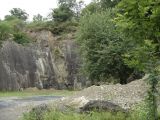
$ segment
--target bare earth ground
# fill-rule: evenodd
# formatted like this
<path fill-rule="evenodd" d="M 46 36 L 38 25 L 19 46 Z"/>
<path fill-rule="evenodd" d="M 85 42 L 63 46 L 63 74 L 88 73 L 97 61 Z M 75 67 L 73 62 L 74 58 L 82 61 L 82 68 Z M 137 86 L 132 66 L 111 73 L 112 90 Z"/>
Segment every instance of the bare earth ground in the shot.
<path fill-rule="evenodd" d="M 96 86 L 92 86 L 81 91 L 77 92 L 73 95 L 68 97 L 63 97 L 45 96 L 29 97 L 21 99 L 14 98 L 10 98 L 0 99 L 0 120 L 18 120 L 19 117 L 23 115 L 24 112 L 31 110 L 31 108 L 37 105 L 44 103 L 50 103 L 50 106 L 64 108 L 64 106 L 68 107 L 77 108 L 81 107 L 85 104 L 90 100 L 106 100 L 116 104 L 120 106 L 125 109 L 127 109 L 131 108 L 138 103 L 139 103 L 144 100 L 146 95 L 147 95 L 147 87 L 148 87 L 145 81 L 145 76 L 144 78 L 140 80 L 134 81 L 126 85 L 122 85 L 118 84 L 114 85 L 106 85 Z"/>
<path fill-rule="evenodd" d="M 52 96 L 35 96 L 31 97 L 21 98 L 12 97 L 4 98 L 0 98 L 0 120 L 18 120 L 23 114 L 23 113 L 28 111 L 35 106 L 38 105 L 46 103 L 46 104 L 50 102 L 52 102 L 57 99 L 60 99 L 60 97 Z"/>

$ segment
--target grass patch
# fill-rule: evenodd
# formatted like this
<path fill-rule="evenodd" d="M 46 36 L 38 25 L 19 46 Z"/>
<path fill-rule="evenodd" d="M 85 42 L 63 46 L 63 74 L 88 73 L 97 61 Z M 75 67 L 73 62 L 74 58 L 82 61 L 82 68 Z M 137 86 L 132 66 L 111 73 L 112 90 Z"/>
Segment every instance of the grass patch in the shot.
<path fill-rule="evenodd" d="M 41 90 L 33 89 L 26 89 L 28 90 L 20 91 L 15 91 L 11 92 L 13 91 L 9 92 L 11 91 L 7 92 L 2 92 L 1 90 L 0 95 L 0 97 L 23 97 L 32 96 L 45 95 L 43 96 L 47 95 L 46 96 L 52 95 L 57 96 L 69 96 L 74 94 L 75 92 L 76 91 L 61 90 L 44 90 L 46 89 Z"/>
<path fill-rule="evenodd" d="M 93 111 L 89 113 L 78 113 L 68 110 L 64 112 L 59 111 L 54 109 L 53 108 L 45 111 L 46 112 L 41 112 L 41 114 L 37 113 L 32 111 L 28 113 L 25 113 L 22 119 L 20 120 L 148 120 L 147 117 L 149 113 L 147 112 L 147 108 L 145 108 L 145 104 L 144 103 L 140 103 L 142 104 L 136 105 L 134 110 L 125 113 L 123 112 L 107 112 L 103 111 L 99 112 Z M 159 114 L 158 120 L 160 120 L 160 112 L 158 108 Z"/>
<path fill-rule="evenodd" d="M 38 119 L 37 119 L 37 115 L 33 113 L 27 113 L 23 115 L 25 116 L 21 119 L 24 120 L 125 120 L 126 116 L 124 113 L 117 113 L 113 114 L 109 112 L 92 112 L 88 114 L 83 113 L 83 114 L 76 113 L 72 112 L 65 112 L 65 113 L 53 110 L 52 111 L 44 113 L 42 117 Z"/>
<path fill-rule="evenodd" d="M 50 111 L 45 113 L 40 117 L 36 116 L 38 115 L 33 113 L 28 113 L 24 114 L 24 117 L 20 120 L 147 120 L 143 118 L 145 117 L 144 116 L 142 117 L 141 115 L 141 118 L 138 114 L 132 113 L 125 113 L 117 112 L 119 113 L 103 112 L 91 112 L 87 114 L 85 113 L 79 114 L 81 113 L 69 112 L 61 112 L 53 110 Z M 160 120 L 160 115 L 159 118 Z"/>

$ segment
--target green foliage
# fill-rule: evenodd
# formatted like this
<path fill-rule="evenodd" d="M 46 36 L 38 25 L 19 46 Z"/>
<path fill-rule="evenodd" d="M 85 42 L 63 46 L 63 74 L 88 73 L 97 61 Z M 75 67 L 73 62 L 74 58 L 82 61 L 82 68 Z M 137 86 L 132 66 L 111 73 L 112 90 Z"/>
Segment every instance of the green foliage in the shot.
<path fill-rule="evenodd" d="M 35 30 L 35 31 L 39 30 L 48 29 L 46 28 L 47 22 L 42 21 L 38 21 L 36 22 L 31 22 L 25 26 L 27 27 L 26 28 L 30 30 Z"/>
<path fill-rule="evenodd" d="M 149 112 L 149 108 L 147 103 L 144 101 L 143 101 L 139 103 L 132 108 L 132 112 L 131 112 L 130 116 L 132 119 L 133 120 L 147 120 Z"/>
<path fill-rule="evenodd" d="M 82 11 L 81 15 L 83 16 L 88 14 L 92 14 L 98 12 L 99 10 L 99 4 L 95 2 L 91 2 L 90 4 L 85 7 Z"/>
<path fill-rule="evenodd" d="M 53 9 L 52 17 L 54 21 L 59 22 L 64 22 L 68 20 L 72 20 L 71 19 L 73 16 L 73 12 L 69 7 L 65 6 L 59 6 L 59 8 Z"/>
<path fill-rule="evenodd" d="M 96 80 L 99 81 L 104 80 L 104 81 L 109 77 L 113 76 L 113 77 L 121 80 L 121 83 L 125 83 L 130 73 L 133 72 L 132 69 L 130 69 L 124 64 L 122 55 L 125 50 L 122 43 L 123 43 L 123 37 L 120 32 L 117 31 L 115 25 L 112 21 L 112 10 L 108 9 L 107 11 L 99 12 L 94 13 L 90 15 L 86 15 L 81 18 L 80 22 L 80 26 L 78 29 L 78 42 L 80 46 L 81 51 L 83 60 L 83 67 L 88 76 L 92 81 Z"/>
<path fill-rule="evenodd" d="M 5 17 L 5 21 L 11 21 L 17 19 L 17 17 L 12 15 L 6 15 Z"/>
<path fill-rule="evenodd" d="M 157 58 L 153 52 L 154 51 L 156 50 L 157 44 L 155 44 L 149 40 L 144 40 L 143 43 L 139 44 L 135 44 L 134 47 L 133 49 L 132 47 L 132 51 L 128 50 L 124 55 L 124 62 L 129 66 L 133 68 L 136 68 L 138 70 L 148 72 L 145 70 L 149 70 L 150 68 L 149 69 L 150 65 L 146 63 L 150 62 L 148 61 L 152 62 L 156 60 Z M 131 47 L 130 48 L 131 50 Z"/>
<path fill-rule="evenodd" d="M 9 20 L 6 20 L 7 23 L 8 21 L 8 24 L 12 27 L 10 28 L 14 31 L 12 32 L 17 32 L 25 30 L 24 29 L 26 24 L 24 23 L 25 22 L 17 18 Z"/>
<path fill-rule="evenodd" d="M 61 112 L 57 110 L 54 110 L 52 109 L 46 112 L 42 113 L 43 114 L 41 118 L 42 119 L 36 119 L 40 117 L 38 116 L 33 112 L 27 113 L 25 113 L 22 119 L 23 120 L 147 120 L 147 116 L 148 112 L 147 112 L 148 110 L 146 104 L 142 103 L 143 104 L 138 104 L 132 112 L 122 113 L 121 112 L 115 113 L 100 111 L 102 112 L 97 112 L 93 111 L 89 113 L 76 113 L 72 111 Z"/>
<path fill-rule="evenodd" d="M 42 22 L 44 20 L 42 15 L 38 14 L 36 15 L 34 15 L 33 18 L 33 22 Z"/>
<path fill-rule="evenodd" d="M 0 21 L 0 41 L 3 41 L 9 38 L 11 34 L 12 30 L 11 31 L 11 27 L 7 22 L 3 21 Z"/>
<path fill-rule="evenodd" d="M 71 8 L 75 6 L 76 2 L 76 0 L 58 0 L 58 4 L 61 6 L 65 6 L 69 8 Z"/>
<path fill-rule="evenodd" d="M 126 46 L 130 46 L 127 54 L 124 55 L 125 59 L 125 62 L 130 66 L 144 71 L 149 74 L 150 74 L 149 80 L 150 88 L 148 92 L 148 100 L 150 111 L 149 116 L 148 114 L 148 119 L 152 119 L 157 120 L 157 112 L 156 93 L 156 89 L 158 81 L 158 77 L 157 77 L 159 74 L 157 70 L 157 66 L 159 66 L 159 57 L 160 47 L 159 43 L 160 37 L 159 35 L 160 31 L 160 26 L 159 22 L 160 16 L 160 4 L 159 0 L 149 0 L 145 1 L 133 0 L 122 0 L 118 5 L 118 12 L 117 16 L 115 20 L 118 27 L 119 25 L 120 29 L 130 41 L 126 41 L 130 44 L 126 44 Z"/>
<path fill-rule="evenodd" d="M 81 13 L 82 16 L 86 14 L 91 14 L 97 12 L 103 11 L 107 9 L 113 8 L 122 0 L 100 0 L 98 1 L 99 0 L 92 2 L 88 5 L 82 10 L 82 15 Z"/>
<path fill-rule="evenodd" d="M 85 5 L 83 0 L 81 0 L 77 2 L 76 3 L 74 6 L 74 10 L 73 8 L 75 15 L 75 19 L 78 19 L 79 20 L 81 13 L 82 10 Z"/>
<path fill-rule="evenodd" d="M 33 113 L 29 112 L 31 113 L 25 113 L 23 116 L 22 120 L 38 120 L 36 115 L 37 114 Z"/>
<path fill-rule="evenodd" d="M 10 10 L 11 16 L 14 16 L 18 18 L 19 19 L 20 19 L 24 21 L 26 21 L 29 15 L 23 10 L 19 8 L 12 8 L 14 9 Z"/>
<path fill-rule="evenodd" d="M 10 16 L 9 16 L 5 18 L 5 20 L 0 22 L 0 38 L 1 42 L 3 39 L 3 41 L 9 39 L 9 38 L 13 38 L 14 41 L 20 44 L 28 43 L 29 41 L 29 39 L 26 34 L 21 32 L 23 29 L 25 25 L 24 22 L 16 17 Z"/>
<path fill-rule="evenodd" d="M 40 90 L 33 88 L 28 88 L 30 89 L 25 89 L 22 91 L 0 91 L 0 98 L 9 97 L 15 97 L 15 96 L 19 98 L 25 97 L 38 96 L 64 96 L 62 97 L 67 96 L 65 97 L 73 95 L 77 92 L 76 91 L 60 90 L 45 90 L 47 89 Z"/>
<path fill-rule="evenodd" d="M 160 26 L 158 20 L 160 17 L 160 9 L 159 5 L 158 0 L 147 0 L 147 3 L 146 1 L 130 0 L 131 1 L 126 0 L 122 0 L 118 6 L 118 11 L 117 18 L 115 19 L 118 26 L 120 26 L 126 35 L 135 38 L 136 42 L 140 42 L 146 40 L 151 40 L 155 42 L 157 42 L 159 38 L 159 36 L 158 35 Z"/>
<path fill-rule="evenodd" d="M 53 8 L 53 12 L 51 14 L 52 19 L 56 22 L 64 22 L 68 21 L 72 19 L 79 20 L 80 15 L 82 7 L 84 6 L 84 2 L 82 1 L 76 2 L 76 0 L 59 0 L 58 3 L 58 8 L 54 9 Z"/>
<path fill-rule="evenodd" d="M 51 31 L 54 35 L 59 35 L 75 32 L 77 29 L 78 24 L 77 22 L 72 20 L 73 21 L 67 21 L 59 23 L 54 21 L 46 21 L 32 22 L 28 24 L 27 24 L 26 28 L 30 30 L 34 30 L 36 31 L 43 30 L 47 30 Z"/>
<path fill-rule="evenodd" d="M 104 9 L 109 8 L 113 8 L 122 0 L 100 0 L 101 9 L 102 8 Z"/>
<path fill-rule="evenodd" d="M 51 27 L 50 30 L 53 34 L 59 35 L 64 34 L 75 32 L 77 29 L 78 23 L 75 21 L 67 21 L 60 24 L 56 24 L 58 23 L 54 24 L 54 27 Z"/>
<path fill-rule="evenodd" d="M 102 112 L 100 113 L 96 112 L 92 112 L 88 114 L 80 114 L 76 113 L 69 111 L 71 112 L 65 112 L 65 113 L 54 110 L 52 110 L 49 112 L 44 113 L 43 118 L 42 116 L 42 120 L 126 120 L 126 117 L 124 113 L 117 113 L 113 114 L 108 112 Z M 22 120 L 39 120 L 34 113 L 28 113 L 30 114 L 25 114 Z"/>
<path fill-rule="evenodd" d="M 14 38 L 13 39 L 16 43 L 20 44 L 24 44 L 23 45 L 30 42 L 30 38 L 24 33 L 20 32 L 16 33 L 14 33 L 13 36 Z"/>
<path fill-rule="evenodd" d="M 74 11 L 72 10 L 73 8 L 76 4 L 76 0 L 60 0 L 58 1 L 59 7 L 55 9 L 53 9 L 53 12 L 51 14 L 52 17 L 55 22 L 64 22 L 68 20 L 72 20 L 71 19 L 74 15 Z"/>

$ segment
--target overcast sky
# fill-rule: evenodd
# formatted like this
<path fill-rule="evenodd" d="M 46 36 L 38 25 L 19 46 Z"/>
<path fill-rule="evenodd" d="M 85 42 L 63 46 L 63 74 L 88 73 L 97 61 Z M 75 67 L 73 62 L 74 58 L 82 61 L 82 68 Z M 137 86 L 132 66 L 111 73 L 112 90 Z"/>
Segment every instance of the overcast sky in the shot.
<path fill-rule="evenodd" d="M 57 0 L 1 0 L 0 7 L 0 19 L 3 19 L 5 15 L 9 14 L 9 11 L 13 8 L 19 8 L 23 9 L 29 14 L 30 18 L 31 19 L 33 15 L 35 15 L 39 13 L 45 17 L 48 15 L 52 8 L 56 8 L 57 6 Z M 84 0 L 87 5 L 91 0 Z"/>

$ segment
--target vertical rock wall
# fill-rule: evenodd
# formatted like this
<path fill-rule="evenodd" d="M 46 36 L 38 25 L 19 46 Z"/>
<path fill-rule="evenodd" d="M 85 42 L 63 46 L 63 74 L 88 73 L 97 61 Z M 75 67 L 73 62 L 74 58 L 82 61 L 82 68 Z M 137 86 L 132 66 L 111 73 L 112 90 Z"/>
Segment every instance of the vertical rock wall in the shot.
<path fill-rule="evenodd" d="M 80 79 L 79 74 L 78 76 L 79 61 L 79 57 L 77 53 L 77 46 L 74 41 L 70 39 L 60 40 L 53 36 L 51 32 L 47 31 L 43 31 L 35 32 L 31 31 L 27 33 L 33 38 L 34 42 L 28 45 L 23 46 L 16 43 L 12 41 L 5 41 L 2 46 L 0 50 L 0 90 L 19 90 L 30 87 L 38 87 L 39 89 L 44 88 L 54 88 L 59 89 L 76 88 L 74 89 L 80 88 L 85 83 L 84 80 Z"/>
<path fill-rule="evenodd" d="M 54 71 L 52 67 L 53 66 L 51 62 L 50 61 L 50 52 L 48 51 L 40 52 L 40 50 L 36 49 L 33 45 L 25 47 L 14 42 L 8 41 L 7 41 L 3 43 L 3 46 L 0 51 L 0 90 L 19 90 L 24 88 L 33 87 L 43 88 L 42 82 L 45 80 L 52 82 L 54 82 L 56 85 L 54 75 Z"/>

